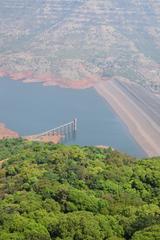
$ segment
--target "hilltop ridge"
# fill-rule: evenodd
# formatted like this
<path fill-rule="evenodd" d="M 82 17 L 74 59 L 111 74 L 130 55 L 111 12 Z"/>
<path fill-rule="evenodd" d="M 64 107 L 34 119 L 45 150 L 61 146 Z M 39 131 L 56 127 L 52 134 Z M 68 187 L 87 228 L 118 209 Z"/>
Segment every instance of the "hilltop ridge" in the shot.
<path fill-rule="evenodd" d="M 160 67 L 160 5 L 159 1 L 125 0 L 121 1 L 117 0 L 112 1 L 98 0 L 77 0 L 73 2 L 72 0 L 57 0 L 53 1 L 49 0 L 44 1 L 42 0 L 30 1 L 32 0 L 18 1 L 6 0 L 1 3 L 0 14 L 0 72 L 1 76 L 7 75 L 14 79 L 19 79 L 27 81 L 40 81 L 48 85 L 54 85 L 56 84 L 68 87 L 81 88 L 93 86 L 97 81 L 115 78 L 125 78 L 145 86 L 159 85 Z"/>

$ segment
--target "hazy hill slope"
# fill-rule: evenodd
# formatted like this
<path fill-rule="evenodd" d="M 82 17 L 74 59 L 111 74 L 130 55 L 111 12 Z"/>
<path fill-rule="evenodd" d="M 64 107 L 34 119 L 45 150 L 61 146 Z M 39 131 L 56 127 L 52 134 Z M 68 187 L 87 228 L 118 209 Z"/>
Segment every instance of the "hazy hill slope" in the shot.
<path fill-rule="evenodd" d="M 95 240 L 158 240 L 160 235 L 160 178 L 159 174 L 160 168 L 160 158 L 141 160 L 137 160 L 117 152 L 110 149 L 100 149 L 93 147 L 88 147 L 68 146 L 26 142 L 15 139 L 0 141 L 0 240 L 8 240 L 12 239 L 17 240 L 49 240 L 53 239 L 58 240 L 63 239 L 84 240 L 84 239 Z"/>
<path fill-rule="evenodd" d="M 26 1 L 10 0 L 6 0 L 1 3 L 0 14 L 0 69 L 6 72 L 15 73 L 20 72 L 24 73 L 24 78 L 33 78 L 41 77 L 47 81 L 51 82 L 55 80 L 63 82 L 67 82 L 79 80 L 98 81 L 103 78 L 105 79 L 113 77 L 124 77 L 145 85 L 150 82 L 159 82 L 160 70 L 160 2 L 153 0 L 141 1 L 143 0 L 111 0 L 66 0 L 45 0 Z"/>

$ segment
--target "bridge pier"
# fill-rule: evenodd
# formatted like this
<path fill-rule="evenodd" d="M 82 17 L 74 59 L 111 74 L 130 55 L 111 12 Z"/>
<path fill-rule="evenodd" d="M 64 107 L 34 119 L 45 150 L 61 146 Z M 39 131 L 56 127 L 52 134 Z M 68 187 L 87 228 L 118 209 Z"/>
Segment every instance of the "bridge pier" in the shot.
<path fill-rule="evenodd" d="M 73 126 L 75 133 L 77 130 L 77 119 L 76 117 L 73 121 Z"/>
<path fill-rule="evenodd" d="M 70 122 L 66 124 L 65 124 L 53 129 L 47 131 L 42 133 L 31 136 L 29 136 L 33 139 L 31 140 L 37 140 L 37 141 L 41 139 L 43 137 L 58 135 L 62 136 L 62 139 L 71 139 L 74 134 L 74 137 L 77 130 L 77 118 L 74 118 L 76 119 L 72 119 L 74 120 Z"/>

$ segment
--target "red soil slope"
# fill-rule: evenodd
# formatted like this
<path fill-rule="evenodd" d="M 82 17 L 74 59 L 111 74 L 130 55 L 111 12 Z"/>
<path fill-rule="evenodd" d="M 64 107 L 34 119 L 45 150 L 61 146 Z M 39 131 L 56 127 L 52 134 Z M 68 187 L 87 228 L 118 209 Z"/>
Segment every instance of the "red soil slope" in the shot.
<path fill-rule="evenodd" d="M 6 128 L 5 125 L 6 124 L 0 123 L 0 139 L 9 138 L 18 138 L 19 136 L 19 134 L 11 130 Z"/>

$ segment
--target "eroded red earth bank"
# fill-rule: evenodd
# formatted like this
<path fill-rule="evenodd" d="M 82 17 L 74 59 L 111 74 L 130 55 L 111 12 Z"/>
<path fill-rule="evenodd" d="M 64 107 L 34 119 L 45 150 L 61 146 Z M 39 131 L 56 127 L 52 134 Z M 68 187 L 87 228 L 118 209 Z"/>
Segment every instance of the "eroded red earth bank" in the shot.
<path fill-rule="evenodd" d="M 34 74 L 30 71 L 16 72 L 7 72 L 1 69 L 0 70 L 0 77 L 8 77 L 14 80 L 19 80 L 25 82 L 25 83 L 40 82 L 45 86 L 58 86 L 68 88 L 79 89 L 83 89 L 93 87 L 96 82 L 100 80 L 97 76 L 87 76 L 86 79 L 76 80 L 65 80 L 58 78 L 52 74 Z"/>
<path fill-rule="evenodd" d="M 0 140 L 10 138 L 18 138 L 21 136 L 16 132 L 7 128 L 4 123 L 0 123 Z M 46 136 L 42 137 L 39 139 L 37 139 L 37 141 L 46 142 L 50 142 L 54 144 L 60 143 L 60 142 L 62 138 L 63 137 L 59 135 L 56 135 L 52 136 Z M 23 139 L 30 141 L 34 141 L 35 140 L 34 135 L 32 136 L 27 136 Z"/>
<path fill-rule="evenodd" d="M 1 139 L 10 138 L 18 138 L 19 136 L 19 134 L 18 133 L 7 128 L 6 128 L 5 124 L 1 123 L 0 124 L 0 141 Z"/>

